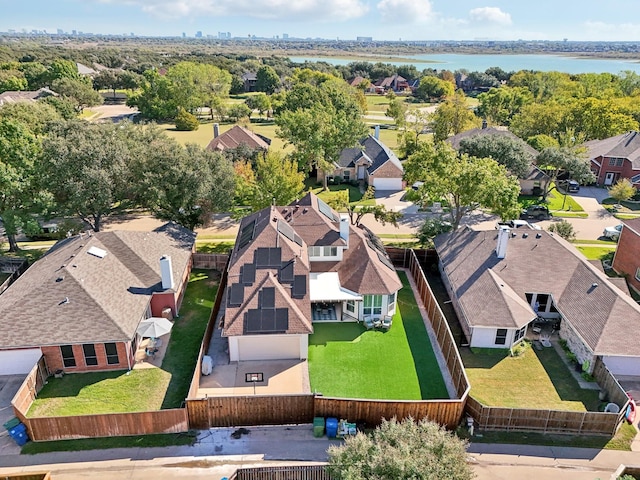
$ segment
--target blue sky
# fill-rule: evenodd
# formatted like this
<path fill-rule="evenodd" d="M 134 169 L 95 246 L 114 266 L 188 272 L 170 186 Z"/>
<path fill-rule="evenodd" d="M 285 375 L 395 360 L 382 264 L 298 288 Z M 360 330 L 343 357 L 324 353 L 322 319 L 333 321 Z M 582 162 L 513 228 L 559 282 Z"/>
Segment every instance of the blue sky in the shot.
<path fill-rule="evenodd" d="M 73 29 L 86 32 L 119 34 L 133 32 L 137 35 L 186 35 L 192 38 L 197 30 L 206 35 L 229 31 L 235 38 L 253 35 L 271 38 L 286 33 L 293 37 L 313 37 L 353 39 L 358 36 L 370 36 L 378 40 L 457 40 L 461 39 L 526 40 L 569 40 L 640 41 L 640 17 L 637 13 L 638 0 L 540 0 L 533 2 L 510 0 L 227 0 L 26 0 L 22 1 L 2 0 L 2 15 L 0 19 L 0 31 L 37 29 L 55 33 L 58 27 L 69 33 Z"/>

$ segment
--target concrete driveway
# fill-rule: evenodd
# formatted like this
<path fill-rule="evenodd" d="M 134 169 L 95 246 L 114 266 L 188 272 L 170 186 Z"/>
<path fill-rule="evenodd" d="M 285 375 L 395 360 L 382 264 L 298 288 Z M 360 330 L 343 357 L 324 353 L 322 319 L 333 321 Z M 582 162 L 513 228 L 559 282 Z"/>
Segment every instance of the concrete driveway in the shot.
<path fill-rule="evenodd" d="M 24 380 L 25 375 L 6 375 L 0 377 L 0 424 L 4 424 L 15 417 L 11 402 Z M 20 448 L 9 435 L 4 427 L 0 427 L 0 456 L 5 455 L 16 454 L 20 452 Z"/>
<path fill-rule="evenodd" d="M 405 200 L 406 190 L 397 191 L 377 190 L 375 192 L 375 200 L 377 205 L 384 205 L 389 210 L 400 212 L 404 214 L 414 214 L 418 213 L 418 206 L 412 202 Z"/>

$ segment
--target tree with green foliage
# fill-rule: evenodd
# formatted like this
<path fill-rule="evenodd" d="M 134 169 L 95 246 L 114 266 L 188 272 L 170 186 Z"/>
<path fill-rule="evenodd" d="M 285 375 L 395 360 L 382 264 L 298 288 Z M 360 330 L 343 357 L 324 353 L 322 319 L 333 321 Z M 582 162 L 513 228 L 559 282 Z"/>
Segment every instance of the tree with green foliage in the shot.
<path fill-rule="evenodd" d="M 452 96 L 455 91 L 455 85 L 450 82 L 441 79 L 435 76 L 423 76 L 414 94 L 418 99 L 426 101 L 437 101 Z"/>
<path fill-rule="evenodd" d="M 91 80 L 87 77 L 72 78 L 68 77 L 63 77 L 53 81 L 51 85 L 51 89 L 65 98 L 70 99 L 75 102 L 77 110 L 81 112 L 84 108 L 103 104 L 103 97 L 96 91 L 92 88 Z"/>
<path fill-rule="evenodd" d="M 370 434 L 360 433 L 346 438 L 344 444 L 338 446 L 332 445 L 328 448 L 329 462 L 328 469 L 333 478 L 340 480 L 387 480 L 410 479 L 439 480 L 443 479 L 454 480 L 471 480 L 474 475 L 471 467 L 466 460 L 466 442 L 460 439 L 437 424 L 426 419 L 415 421 L 411 418 L 399 421 L 394 418 L 390 420 L 383 419 L 382 423 Z"/>
<path fill-rule="evenodd" d="M 35 193 L 34 184 L 34 178 L 35 174 L 34 161 L 40 150 L 40 145 L 34 134 L 26 127 L 16 120 L 7 118 L 0 118 L 0 214 L 9 243 L 9 250 L 13 252 L 18 250 L 16 236 L 20 227 L 23 223 L 34 200 Z"/>
<path fill-rule="evenodd" d="M 49 96 L 37 101 L 40 103 L 53 107 L 62 119 L 67 120 L 75 119 L 78 115 L 77 105 L 75 101 L 71 99 L 65 97 L 59 96 Z"/>
<path fill-rule="evenodd" d="M 0 69 L 0 93 L 7 91 L 17 91 L 26 90 L 28 87 L 28 83 L 22 72 L 18 70 L 8 70 Z"/>
<path fill-rule="evenodd" d="M 443 141 L 451 135 L 455 135 L 475 126 L 479 124 L 479 120 L 469 108 L 466 101 L 466 97 L 462 90 L 457 90 L 454 95 L 443 103 L 439 105 L 435 112 L 431 115 L 431 128 L 433 132 L 435 141 Z"/>
<path fill-rule="evenodd" d="M 639 123 L 630 115 L 622 111 L 619 106 L 609 99 L 599 99 L 590 97 L 583 99 L 576 99 L 568 104 L 568 113 L 564 122 L 566 126 L 574 128 L 576 132 L 584 134 L 585 140 L 600 139 L 609 138 L 630 131 L 637 131 L 639 128 Z"/>
<path fill-rule="evenodd" d="M 590 168 L 590 164 L 589 160 L 585 158 L 585 153 L 583 149 L 573 146 L 563 146 L 555 148 L 553 147 L 546 148 L 540 152 L 536 158 L 536 165 L 548 175 L 543 185 L 542 195 L 544 200 L 547 197 L 552 183 L 556 183 L 558 178 L 561 173 L 565 173 L 571 178 L 582 184 L 587 184 L 592 183 L 597 179 Z"/>
<path fill-rule="evenodd" d="M 493 88 L 488 91 L 478 95 L 479 104 L 477 108 L 477 115 L 490 121 L 495 124 L 508 126 L 515 115 L 526 105 L 533 103 L 533 96 L 529 90 L 523 87 L 510 87 L 505 85 L 497 88 Z"/>
<path fill-rule="evenodd" d="M 194 131 L 198 129 L 200 125 L 200 123 L 196 117 L 192 114 L 186 111 L 184 108 L 180 107 L 176 116 L 175 120 L 175 124 L 176 130 L 181 131 Z"/>
<path fill-rule="evenodd" d="M 0 119 L 12 119 L 19 122 L 28 128 L 31 132 L 37 136 L 41 136 L 45 134 L 49 123 L 57 121 L 61 119 L 61 115 L 44 99 L 36 102 L 23 102 L 9 103 L 5 104 L 0 107 Z"/>
<path fill-rule="evenodd" d="M 280 86 L 281 81 L 279 76 L 273 67 L 267 65 L 263 65 L 256 71 L 256 91 L 266 93 L 270 95 L 274 93 Z"/>
<path fill-rule="evenodd" d="M 426 218 L 424 222 L 421 226 L 417 234 L 417 239 L 421 246 L 428 248 L 433 248 L 434 245 L 433 240 L 438 235 L 451 231 L 452 226 L 450 222 L 442 220 L 441 218 Z"/>
<path fill-rule="evenodd" d="M 257 93 L 259 94 L 249 96 L 245 101 L 245 103 L 249 109 L 253 110 L 257 110 L 261 116 L 266 112 L 267 114 L 271 108 L 271 101 L 268 95 L 264 93 Z"/>
<path fill-rule="evenodd" d="M 402 213 L 387 209 L 384 205 L 363 205 L 355 203 L 353 205 L 349 200 L 349 190 L 340 190 L 333 196 L 329 202 L 330 206 L 336 210 L 341 211 L 346 211 L 350 218 L 350 223 L 355 226 L 359 226 L 364 216 L 372 214 L 377 221 L 384 225 L 389 223 L 398 228 L 398 221 L 403 217 Z M 374 198 L 374 191 L 373 187 L 369 187 L 360 200 L 363 202 Z"/>
<path fill-rule="evenodd" d="M 512 174 L 521 179 L 526 177 L 529 173 L 531 169 L 531 165 L 534 159 L 534 154 L 530 152 L 531 148 L 521 139 L 514 136 L 494 134 L 479 134 L 472 137 L 461 140 L 460 145 L 460 152 L 478 158 L 488 157 L 492 158 L 505 167 Z"/>
<path fill-rule="evenodd" d="M 127 105 L 138 109 L 142 118 L 149 120 L 165 120 L 174 118 L 177 112 L 177 107 L 172 96 L 171 89 L 172 91 L 171 83 L 167 77 L 159 74 L 157 70 L 148 70 L 143 73 L 140 87 L 140 91 L 134 93 L 127 98 Z"/>
<path fill-rule="evenodd" d="M 631 198 L 637 193 L 637 190 L 627 178 L 623 178 L 615 184 L 609 188 L 609 193 L 610 197 L 617 201 L 615 203 L 619 204 L 623 201 L 629 200 Z"/>
<path fill-rule="evenodd" d="M 277 134 L 295 148 L 294 154 L 300 169 L 310 171 L 314 166 L 326 173 L 333 171 L 342 149 L 358 146 L 358 141 L 366 135 L 368 130 L 362 119 L 363 111 L 353 88 L 340 79 L 329 77 L 316 85 L 302 81 L 297 81 L 286 95 L 276 118 Z M 318 77 L 313 75 L 309 78 L 314 80 Z M 325 175 L 325 189 L 327 188 Z"/>
<path fill-rule="evenodd" d="M 518 113 L 513 116 L 510 122 L 510 131 L 519 137 L 528 141 L 529 138 L 542 134 L 555 138 L 558 131 L 564 130 L 563 122 L 568 113 L 568 106 L 552 101 L 543 104 L 539 103 L 528 104 L 522 107 Z"/>
<path fill-rule="evenodd" d="M 304 188 L 304 174 L 298 170 L 297 162 L 293 159 L 284 157 L 280 152 L 272 151 L 259 155 L 256 162 L 255 181 L 251 205 L 254 212 L 275 203 L 277 205 L 287 205 L 299 197 Z"/>
<path fill-rule="evenodd" d="M 23 73 L 28 83 L 28 89 L 33 91 L 43 87 L 47 84 L 48 69 L 41 63 L 37 62 L 22 62 L 18 67 Z"/>
<path fill-rule="evenodd" d="M 508 173 L 506 168 L 491 158 L 478 158 L 463 154 L 459 154 L 447 143 L 439 142 L 435 145 L 424 141 L 418 151 L 408 158 L 404 165 L 406 182 L 411 183 L 419 180 L 424 182 L 418 191 L 423 203 L 445 200 L 451 207 L 450 217 L 452 226 L 456 230 L 464 216 L 470 211 L 479 206 L 487 208 L 504 219 L 516 218 L 519 214 L 518 196 L 521 189 L 516 178 Z"/>
<path fill-rule="evenodd" d="M 40 166 L 42 187 L 50 192 L 56 202 L 58 212 L 69 215 L 75 215 L 90 226 L 96 232 L 100 231 L 105 217 L 122 209 L 126 203 L 129 185 L 128 164 L 130 158 L 127 141 L 122 131 L 116 125 L 104 123 L 93 123 L 77 120 L 55 124 L 43 142 L 43 149 Z"/>
<path fill-rule="evenodd" d="M 233 122 L 237 122 L 241 119 L 245 118 L 248 119 L 251 113 L 251 109 L 244 103 L 234 104 L 228 107 L 226 111 L 226 115 L 229 121 Z"/>
<path fill-rule="evenodd" d="M 404 128 L 406 121 L 406 117 L 408 108 L 406 103 L 401 99 L 396 96 L 392 91 L 386 96 L 389 100 L 389 104 L 385 112 L 386 116 L 393 118 L 398 129 Z"/>
<path fill-rule="evenodd" d="M 552 223 L 548 228 L 548 231 L 557 234 L 564 239 L 568 241 L 573 241 L 576 237 L 576 233 L 572 224 L 562 218 L 560 221 Z"/>

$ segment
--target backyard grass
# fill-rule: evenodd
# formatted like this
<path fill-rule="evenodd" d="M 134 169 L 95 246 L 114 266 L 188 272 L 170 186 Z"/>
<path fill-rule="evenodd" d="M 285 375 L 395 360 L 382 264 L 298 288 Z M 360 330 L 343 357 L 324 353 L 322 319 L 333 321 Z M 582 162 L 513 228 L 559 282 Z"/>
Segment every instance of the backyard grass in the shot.
<path fill-rule="evenodd" d="M 576 240 L 571 240 L 571 243 L 575 244 L 588 245 L 586 244 L 593 245 L 606 245 L 610 246 L 615 247 L 616 244 L 617 243 L 609 239 L 605 240 L 589 239 L 574 239 Z"/>
<path fill-rule="evenodd" d="M 558 217 L 575 218 L 587 218 L 588 215 L 573 197 L 561 193 L 552 186 L 547 198 L 547 206 L 554 216 Z M 528 195 L 519 195 L 519 201 L 523 208 L 525 208 L 531 205 L 542 203 L 540 197 Z"/>
<path fill-rule="evenodd" d="M 201 241 L 203 242 L 196 241 L 196 253 L 204 253 L 227 254 L 232 249 L 236 242 L 228 241 Z"/>
<path fill-rule="evenodd" d="M 575 247 L 589 260 L 600 260 L 606 257 L 611 253 L 615 251 L 616 245 L 608 246 L 584 246 L 580 245 Z"/>
<path fill-rule="evenodd" d="M 34 402 L 28 413 L 29 417 L 131 412 L 138 411 L 146 411 L 180 407 L 188 391 L 200 346 L 209 317 L 217 289 L 217 277 L 210 271 L 193 269 L 179 315 L 175 320 L 166 353 L 161 368 L 137 369 L 130 371 L 117 371 L 70 374 L 60 378 L 50 378 Z"/>
<path fill-rule="evenodd" d="M 306 190 L 315 194 L 326 203 L 330 202 L 337 196 L 336 192 L 348 190 L 349 194 L 349 202 L 353 205 L 371 206 L 375 205 L 375 199 L 372 199 L 361 201 L 363 195 L 358 186 L 354 186 L 350 184 L 346 184 L 328 185 L 329 191 L 324 191 L 322 185 L 316 184 L 315 179 L 308 178 L 305 183 Z"/>
<path fill-rule="evenodd" d="M 491 352 L 492 349 L 485 349 L 480 353 L 472 353 L 469 348 L 461 348 L 461 354 L 471 386 L 471 395 L 485 405 L 498 407 L 585 411 L 598 411 L 599 404 L 598 391 L 581 389 L 554 348 L 545 348 L 540 351 L 529 346 L 520 357 L 510 357 L 508 350 Z"/>
<path fill-rule="evenodd" d="M 52 452 L 69 451 L 76 451 L 119 448 L 144 448 L 173 446 L 194 445 L 196 438 L 196 434 L 192 432 L 187 433 L 145 435 L 141 436 L 130 436 L 80 439 L 74 440 L 66 440 L 42 442 L 29 442 L 22 447 L 21 454 L 36 454 Z"/>
<path fill-rule="evenodd" d="M 441 374 L 421 316 L 405 273 L 398 272 L 404 286 L 398 294 L 397 311 L 393 318 L 393 325 L 388 332 L 368 330 L 360 323 L 314 323 L 314 332 L 309 339 L 309 376 L 312 390 L 327 396 L 351 398 L 419 400 L 449 398 L 445 384 Z"/>

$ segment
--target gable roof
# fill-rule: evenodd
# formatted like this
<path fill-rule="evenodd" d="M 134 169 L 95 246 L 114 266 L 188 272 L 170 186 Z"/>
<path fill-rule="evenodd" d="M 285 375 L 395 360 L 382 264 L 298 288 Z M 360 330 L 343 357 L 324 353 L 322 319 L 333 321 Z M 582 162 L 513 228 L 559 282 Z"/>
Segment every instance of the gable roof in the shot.
<path fill-rule="evenodd" d="M 640 346 L 636 340 L 625 333 L 640 328 L 640 307 L 610 282 L 604 274 L 594 267 L 564 240 L 547 232 L 534 230 L 511 232 L 505 259 L 498 259 L 495 253 L 497 231 L 475 231 L 467 227 L 452 233 L 436 237 L 435 243 L 444 271 L 468 323 L 472 326 L 507 328 L 518 328 L 527 323 L 527 316 L 522 309 L 526 304 L 526 293 L 551 293 L 558 311 L 596 355 L 640 355 Z M 505 297 L 501 285 L 510 288 L 523 303 L 514 307 L 512 293 Z M 536 317 L 535 313 L 530 309 L 530 321 Z"/>
<path fill-rule="evenodd" d="M 611 157 L 626 158 L 631 162 L 634 169 L 640 169 L 640 132 L 634 131 L 630 131 L 623 134 L 601 140 L 592 140 L 584 143 L 583 146 L 587 148 L 588 154 L 588 158 L 593 161 L 599 157 Z"/>
<path fill-rule="evenodd" d="M 340 216 L 313 194 L 309 193 L 300 200 L 283 207 L 268 207 L 244 218 L 240 225 L 238 237 L 230 258 L 223 335 L 232 336 L 263 333 L 312 334 L 309 274 L 323 272 L 337 272 L 341 287 L 359 294 L 391 294 L 400 289 L 402 285 L 386 253 L 374 244 L 375 234 L 349 225 L 349 236 L 348 243 L 340 237 Z M 309 246 L 347 246 L 341 262 L 310 262 L 308 252 Z M 272 328 L 271 319 L 263 319 L 265 309 L 275 309 L 274 315 L 281 319 L 281 323 Z M 251 323 L 269 325 L 262 331 L 256 331 L 249 327 Z M 267 308 L 261 303 L 266 295 L 270 298 Z"/>
<path fill-rule="evenodd" d="M 369 174 L 372 174 L 381 167 L 389 162 L 397 168 L 401 177 L 403 173 L 403 168 L 401 163 L 397 156 L 384 144 L 378 139 L 371 135 L 360 140 L 361 149 L 357 147 L 344 149 L 341 153 L 337 163 L 339 167 L 348 168 L 353 168 L 360 159 L 365 158 L 368 165 L 367 170 Z"/>
<path fill-rule="evenodd" d="M 0 310 L 3 314 L 3 320 L 0 324 L 0 347 L 23 347 L 66 344 L 115 342 L 131 340 L 154 292 L 162 291 L 159 259 L 164 255 L 171 256 L 174 284 L 179 285 L 189 264 L 196 234 L 174 224 L 168 224 L 152 232 L 113 231 L 85 234 L 60 241 L 43 257 L 32 265 L 15 283 L 0 296 Z M 103 258 L 99 258 L 101 251 L 107 252 Z"/>
<path fill-rule="evenodd" d="M 14 103 L 22 101 L 33 101 L 50 96 L 58 96 L 58 94 L 45 87 L 44 87 L 34 91 L 7 91 L 0 93 L 0 105 L 7 103 Z"/>
<path fill-rule="evenodd" d="M 212 139 L 206 148 L 209 150 L 214 150 L 223 151 L 227 149 L 234 149 L 243 144 L 254 150 L 257 149 L 267 150 L 271 142 L 271 139 L 257 134 L 248 129 L 238 125 L 236 125 L 229 130 Z"/>

